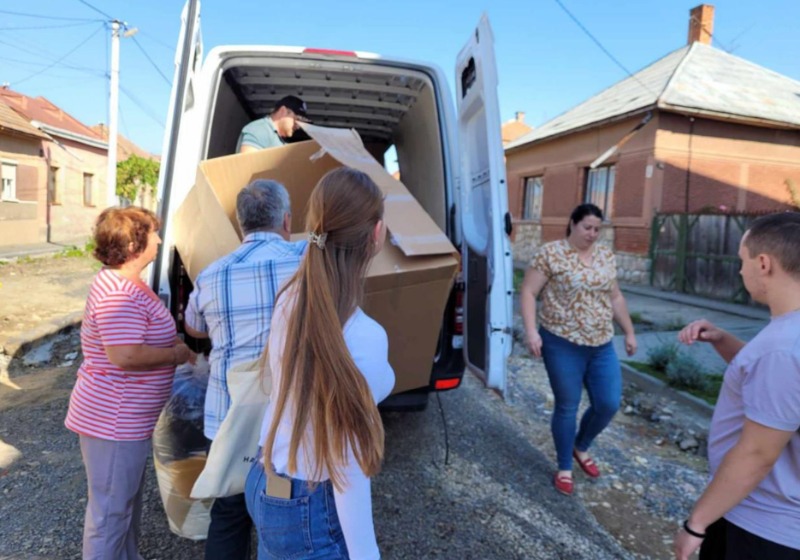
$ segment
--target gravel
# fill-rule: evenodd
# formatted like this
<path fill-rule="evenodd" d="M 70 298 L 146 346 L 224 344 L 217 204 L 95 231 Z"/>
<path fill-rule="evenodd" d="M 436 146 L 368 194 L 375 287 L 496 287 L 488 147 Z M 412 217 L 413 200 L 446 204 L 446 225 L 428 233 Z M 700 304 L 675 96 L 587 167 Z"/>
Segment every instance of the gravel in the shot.
<path fill-rule="evenodd" d="M 700 456 L 680 451 L 674 436 L 703 438 L 708 422 L 673 402 L 648 402 L 648 396 L 626 388 L 627 415 L 620 414 L 598 440 L 593 452 L 605 476 L 594 482 L 576 472 L 576 496 L 564 497 L 553 490 L 554 454 L 549 429 L 553 401 L 541 361 L 532 359 L 518 343 L 509 362 L 509 393 L 505 402 L 468 374 L 460 389 L 433 397 L 424 413 L 385 413 L 387 444 L 384 470 L 373 483 L 374 513 L 379 543 L 385 559 L 430 558 L 479 559 L 571 559 L 668 558 L 669 543 L 675 524 L 684 516 L 706 483 L 705 462 Z M 77 437 L 62 426 L 79 359 L 72 365 L 58 368 L 77 347 L 75 333 L 53 345 L 51 363 L 40 367 L 25 367 L 19 362 L 9 365 L 11 380 L 23 389 L 19 392 L 0 385 L 0 440 L 18 449 L 22 456 L 5 469 L 0 461 L 0 558 L 79 558 L 86 489 Z M 202 558 L 203 545 L 170 534 L 152 468 L 148 467 L 140 548 L 143 558 L 176 560 Z M 648 420 L 654 411 L 661 411 L 658 423 Z"/>

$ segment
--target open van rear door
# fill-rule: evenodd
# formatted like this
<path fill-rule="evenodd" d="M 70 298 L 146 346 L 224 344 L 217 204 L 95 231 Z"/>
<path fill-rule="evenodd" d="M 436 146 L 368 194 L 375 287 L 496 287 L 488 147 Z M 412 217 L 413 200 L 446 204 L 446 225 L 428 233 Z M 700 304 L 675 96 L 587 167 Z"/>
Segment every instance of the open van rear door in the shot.
<path fill-rule="evenodd" d="M 456 80 L 460 166 L 460 198 L 461 210 L 463 275 L 465 287 L 464 347 L 467 364 L 483 378 L 487 386 L 503 394 L 506 388 L 506 362 L 512 347 L 512 262 L 509 236 L 510 228 L 497 89 L 498 85 L 492 33 L 487 16 L 484 14 L 470 39 L 458 55 L 456 65 Z"/>
<path fill-rule="evenodd" d="M 162 157 L 157 188 L 157 194 L 160 205 L 159 211 L 162 224 L 162 235 L 163 241 L 151 272 L 150 284 L 168 307 L 170 306 L 170 290 L 168 278 L 169 270 L 170 249 L 174 244 L 170 238 L 168 223 L 176 166 L 182 120 L 184 115 L 194 104 L 194 78 L 200 67 L 202 56 L 202 41 L 200 29 L 200 0 L 187 0 L 182 12 L 181 21 L 181 28 L 175 54 L 175 67 L 164 138 L 162 146 Z"/>

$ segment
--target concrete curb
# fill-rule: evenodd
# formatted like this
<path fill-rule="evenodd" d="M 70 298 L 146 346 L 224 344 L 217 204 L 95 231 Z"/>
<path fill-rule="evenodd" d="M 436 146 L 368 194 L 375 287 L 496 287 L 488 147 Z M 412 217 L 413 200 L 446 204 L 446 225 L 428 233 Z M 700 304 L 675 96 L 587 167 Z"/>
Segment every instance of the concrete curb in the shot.
<path fill-rule="evenodd" d="M 646 286 L 639 286 L 628 284 L 620 284 L 620 288 L 624 293 L 628 292 L 642 296 L 665 300 L 691 306 L 725 313 L 755 320 L 761 320 L 768 321 L 770 317 L 768 310 L 731 303 L 690 295 L 659 290 Z"/>
<path fill-rule="evenodd" d="M 0 352 L 4 353 L 12 358 L 27 351 L 34 343 L 42 339 L 54 336 L 66 330 L 79 326 L 83 317 L 83 310 L 69 313 L 49 320 L 39 324 L 37 327 L 9 337 L 0 346 Z"/>
<path fill-rule="evenodd" d="M 678 402 L 691 408 L 696 412 L 709 418 L 713 415 L 714 407 L 705 401 L 683 391 L 671 387 L 662 381 L 656 378 L 641 372 L 622 362 L 620 362 L 623 378 L 626 382 L 634 384 L 640 388 L 659 395 L 673 399 Z"/>

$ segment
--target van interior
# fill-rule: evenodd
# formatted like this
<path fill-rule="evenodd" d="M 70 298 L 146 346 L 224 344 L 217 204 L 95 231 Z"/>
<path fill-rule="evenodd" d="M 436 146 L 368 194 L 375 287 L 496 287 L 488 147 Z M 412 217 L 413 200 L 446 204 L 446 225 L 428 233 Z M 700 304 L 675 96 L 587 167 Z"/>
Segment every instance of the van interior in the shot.
<path fill-rule="evenodd" d="M 207 159 L 233 153 L 242 127 L 251 121 L 269 114 L 278 100 L 287 95 L 297 95 L 306 102 L 311 123 L 322 126 L 354 128 L 358 131 L 368 151 L 383 165 L 385 157 L 394 148 L 402 182 L 443 230 L 452 233 L 448 223 L 445 181 L 445 154 L 446 146 L 434 82 L 427 74 L 418 70 L 396 66 L 386 61 L 345 56 L 313 56 L 306 53 L 269 53 L 268 56 L 233 56 L 225 61 L 218 79 L 215 98 L 212 102 L 211 126 L 208 132 Z M 297 131 L 291 141 L 309 139 L 302 131 Z"/>
<path fill-rule="evenodd" d="M 356 129 L 369 152 L 387 168 L 385 157 L 396 155 L 401 181 L 442 230 L 453 236 L 455 216 L 450 214 L 455 202 L 448 199 L 446 172 L 453 173 L 447 153 L 450 148 L 441 104 L 446 93 L 439 91 L 435 78 L 422 70 L 380 59 L 272 51 L 262 54 L 232 54 L 222 63 L 210 103 L 209 126 L 206 132 L 205 159 L 233 154 L 241 129 L 252 120 L 268 115 L 278 100 L 287 95 L 296 95 L 306 102 L 310 119 L 315 125 Z M 462 352 L 452 349 L 444 329 L 440 336 L 434 375 L 464 371 Z M 421 407 L 427 400 L 427 390 L 394 396 L 381 406 L 405 410 Z M 175 311 L 179 317 L 191 290 L 191 283 L 186 275 L 179 273 Z M 456 306 L 454 293 L 448 302 L 445 317 L 452 317 Z M 199 351 L 207 350 L 207 342 L 194 340 L 190 343 Z M 304 141 L 309 137 L 299 130 L 290 141 Z M 481 308 L 485 305 L 484 294 L 474 290 Z M 482 348 L 481 341 L 476 341 L 476 347 Z"/>

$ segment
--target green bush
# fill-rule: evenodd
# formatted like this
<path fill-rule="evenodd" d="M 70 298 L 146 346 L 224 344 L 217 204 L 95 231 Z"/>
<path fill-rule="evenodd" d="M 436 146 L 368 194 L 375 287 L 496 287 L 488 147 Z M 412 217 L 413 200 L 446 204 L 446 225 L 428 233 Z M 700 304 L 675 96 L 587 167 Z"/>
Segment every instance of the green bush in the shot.
<path fill-rule="evenodd" d="M 703 391 L 708 388 L 709 381 L 707 375 L 702 366 L 697 360 L 688 354 L 676 352 L 675 356 L 667 363 L 665 370 L 668 384 L 679 389 L 689 389 Z"/>
<path fill-rule="evenodd" d="M 678 347 L 677 343 L 663 343 L 652 348 L 647 353 L 648 363 L 654 368 L 660 371 L 665 371 L 667 366 L 670 362 L 678 353 Z"/>

